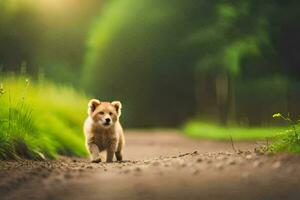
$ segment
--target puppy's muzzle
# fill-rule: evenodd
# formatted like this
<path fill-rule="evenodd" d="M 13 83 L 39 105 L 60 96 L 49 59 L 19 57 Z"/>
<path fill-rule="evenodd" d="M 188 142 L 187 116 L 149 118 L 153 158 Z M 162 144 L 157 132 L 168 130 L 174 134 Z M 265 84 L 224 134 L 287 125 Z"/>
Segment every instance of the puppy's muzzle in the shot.
<path fill-rule="evenodd" d="M 106 118 L 105 121 L 104 125 L 107 126 L 111 124 L 111 119 L 110 118 Z"/>

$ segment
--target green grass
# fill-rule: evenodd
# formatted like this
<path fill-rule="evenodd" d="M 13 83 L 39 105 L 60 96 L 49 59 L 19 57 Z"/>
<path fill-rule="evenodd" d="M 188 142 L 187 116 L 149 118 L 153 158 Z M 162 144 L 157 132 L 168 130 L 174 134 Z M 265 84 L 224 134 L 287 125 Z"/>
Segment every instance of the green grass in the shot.
<path fill-rule="evenodd" d="M 273 118 L 276 118 L 285 121 L 289 126 L 283 134 L 279 135 L 274 138 L 274 142 L 270 145 L 269 150 L 269 151 L 278 152 L 285 152 L 300 153 L 300 120 L 298 119 L 291 119 L 290 114 L 284 115 L 280 113 L 277 113 L 273 115 Z"/>
<path fill-rule="evenodd" d="M 0 159 L 17 159 L 21 157 L 33 159 L 38 159 L 42 157 L 55 158 L 58 154 L 80 156 L 86 155 L 86 151 L 84 145 L 84 139 L 82 131 L 82 125 L 83 121 L 86 116 L 86 111 L 87 97 L 83 94 L 78 94 L 72 87 L 58 86 L 52 83 L 45 81 L 31 81 L 23 77 L 8 76 L 4 77 L 0 77 L 0 112 Z"/>
<path fill-rule="evenodd" d="M 230 136 L 235 140 L 252 140 L 259 139 L 264 140 L 268 138 L 272 140 L 272 142 L 265 150 L 273 152 L 285 152 L 300 153 L 300 124 L 295 125 L 295 127 L 285 127 L 287 126 L 279 127 L 248 127 L 230 126 L 226 127 L 218 125 L 214 123 L 210 123 L 197 121 L 190 121 L 185 125 L 183 129 L 186 135 L 190 136 L 194 138 L 212 139 L 219 140 L 230 140 Z"/>
<path fill-rule="evenodd" d="M 203 122 L 195 121 L 191 121 L 186 124 L 183 129 L 185 133 L 189 136 L 196 138 L 210 139 L 225 140 L 229 140 L 231 135 L 234 140 L 245 140 L 262 139 L 271 138 L 280 134 L 287 128 L 283 127 L 247 127 L 231 126 L 225 127 L 212 123 Z"/>
<path fill-rule="evenodd" d="M 0 159 L 9 159 L 30 158 L 28 159 L 54 158 L 60 154 L 64 155 L 81 156 L 87 155 L 84 145 L 84 139 L 82 131 L 82 123 L 86 116 L 86 106 L 88 98 L 84 94 L 80 94 L 70 87 L 63 86 L 59 86 L 47 81 L 30 81 L 26 77 L 6 76 L 0 76 Z M 234 140 L 244 140 L 274 138 L 273 142 L 270 146 L 270 151 L 277 151 L 300 152 L 300 135 L 284 127 L 261 127 L 255 128 L 232 126 L 224 127 L 211 123 L 196 121 L 190 121 L 184 127 L 184 132 L 191 137 L 222 140 L 229 140 L 231 135 Z M 298 133 L 298 125 L 296 128 Z"/>
<path fill-rule="evenodd" d="M 298 132 L 296 135 L 295 135 L 293 131 L 287 130 L 285 134 L 283 134 L 279 135 L 274 138 L 274 142 L 270 145 L 268 150 L 274 152 L 287 152 L 296 153 L 300 153 L 300 137 Z"/>

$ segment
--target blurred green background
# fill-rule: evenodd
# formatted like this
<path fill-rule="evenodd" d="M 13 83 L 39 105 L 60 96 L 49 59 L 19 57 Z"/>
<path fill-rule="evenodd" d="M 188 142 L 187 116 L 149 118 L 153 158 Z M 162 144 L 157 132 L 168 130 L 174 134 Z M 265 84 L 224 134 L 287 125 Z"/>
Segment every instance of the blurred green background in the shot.
<path fill-rule="evenodd" d="M 185 125 L 187 131 L 192 135 L 202 130 L 220 130 L 212 125 L 202 126 L 203 121 L 224 126 L 261 127 L 278 125 L 278 121 L 271 119 L 274 112 L 289 113 L 292 118 L 296 118 L 300 110 L 300 55 L 300 11 L 300 1 L 292 0 L 128 0 L 0 0 L 0 73 L 30 76 L 34 82 L 42 78 L 54 82 L 58 85 L 67 85 L 77 91 L 84 91 L 88 96 L 105 100 L 120 100 L 123 104 L 124 110 L 122 118 L 125 127 L 135 128 L 164 127 L 177 127 Z M 85 109 L 86 105 L 82 102 L 81 106 Z"/>
<path fill-rule="evenodd" d="M 224 124 L 231 120 L 244 124 L 255 125 L 270 124 L 272 112 L 290 112 L 295 115 L 299 111 L 300 89 L 299 47 L 300 23 L 299 1 L 283 0 L 258 1 L 252 0 L 217 1 L 197 0 L 105 0 L 2 0 L 0 4 L 0 63 L 2 72 L 9 71 L 19 71 L 21 65 L 26 66 L 27 72 L 35 76 L 41 72 L 48 79 L 83 89 L 91 95 L 104 100 L 117 99 L 122 101 L 126 110 L 124 113 L 128 126 L 174 126 L 196 116 L 219 121 Z"/>

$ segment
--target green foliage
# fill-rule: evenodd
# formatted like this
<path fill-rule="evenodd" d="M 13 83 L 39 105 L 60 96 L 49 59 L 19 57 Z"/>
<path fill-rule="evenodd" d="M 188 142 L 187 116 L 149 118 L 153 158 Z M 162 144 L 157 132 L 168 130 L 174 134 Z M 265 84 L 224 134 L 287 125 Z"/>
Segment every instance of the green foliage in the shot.
<path fill-rule="evenodd" d="M 30 67 L 28 71 L 33 75 L 38 74 L 42 69 L 47 78 L 57 81 L 64 82 L 70 82 L 74 85 L 79 85 L 78 78 L 80 75 L 82 61 L 85 48 L 85 42 L 90 25 L 94 17 L 98 15 L 103 2 L 98 0 L 81 1 L 75 0 L 71 0 L 55 2 L 46 0 L 0 0 L 0 41 L 1 45 L 0 50 L 0 69 L 3 65 L 4 70 L 18 70 L 18 66 L 23 62 L 27 63 Z"/>
<path fill-rule="evenodd" d="M 300 29 L 298 24 L 300 1 L 294 0 L 271 0 L 267 1 L 241 0 L 228 1 L 218 0 L 112 0 L 108 1 L 90 0 L 86 1 L 74 0 L 53 1 L 49 0 L 0 0 L 0 71 L 19 71 L 18 65 L 29 66 L 27 71 L 34 77 L 41 72 L 49 79 L 69 84 L 78 88 L 84 87 L 88 93 L 103 100 L 112 99 L 121 100 L 127 109 L 124 116 L 125 122 L 128 126 L 174 126 L 198 115 L 215 116 L 224 124 L 229 120 L 256 125 L 271 124 L 270 114 L 277 110 L 284 113 L 288 109 L 295 113 L 300 112 L 298 104 L 300 96 L 299 88 L 299 39 Z M 272 85 L 273 77 L 279 81 L 286 79 L 279 89 Z M 237 116 L 236 119 L 226 119 L 230 116 Z"/>
<path fill-rule="evenodd" d="M 81 156 L 86 155 L 84 144 L 82 129 L 82 123 L 86 115 L 86 104 L 87 100 L 85 96 L 76 92 L 72 88 L 61 86 L 57 86 L 44 80 L 36 82 L 32 81 L 23 77 L 7 76 L 5 77 L 1 76 L 0 117 L 0 159 L 17 159 L 20 157 L 34 159 L 39 159 L 44 157 L 55 158 L 57 154 Z"/>
<path fill-rule="evenodd" d="M 223 140 L 230 140 L 230 136 L 235 140 L 247 140 L 260 139 L 264 140 L 267 138 L 272 138 L 285 130 L 281 127 L 248 127 L 242 126 L 230 125 L 226 127 L 212 123 L 197 121 L 191 121 L 186 123 L 183 130 L 187 135 L 196 138 L 210 139 Z"/>
<path fill-rule="evenodd" d="M 273 114 L 273 118 L 279 119 L 283 120 L 289 124 L 289 128 L 287 129 L 284 127 L 248 127 L 244 126 L 228 125 L 227 127 L 215 124 L 216 123 L 209 123 L 197 120 L 186 123 L 183 129 L 186 135 L 195 138 L 209 139 L 224 140 L 230 140 L 230 136 L 235 140 L 250 140 L 257 139 L 264 140 L 268 139 L 273 142 L 267 146 L 262 148 L 263 151 L 280 152 L 287 152 L 300 153 L 300 120 L 293 120 L 289 115 L 285 116 L 280 113 L 275 113 L 277 114 Z"/>
<path fill-rule="evenodd" d="M 290 1 L 285 5 L 279 1 L 252 1 L 248 0 L 226 1 L 185 0 L 187 1 L 171 0 L 160 1 L 156 0 L 117 0 L 108 2 L 99 17 L 92 26 L 88 42 L 83 69 L 83 81 L 87 91 L 104 99 L 121 99 L 128 109 L 125 118 L 128 126 L 163 125 L 175 125 L 187 119 L 200 113 L 211 103 L 213 115 L 224 115 L 224 111 L 230 112 L 229 104 L 236 102 L 247 105 L 253 102 L 253 98 L 246 98 L 242 93 L 253 93 L 265 90 L 267 85 L 258 85 L 258 89 L 253 89 L 252 84 L 267 82 L 277 76 L 279 81 L 287 76 L 284 72 L 285 67 L 280 60 L 278 41 L 281 40 L 280 31 L 272 28 L 274 23 L 281 27 L 289 23 L 290 19 L 281 17 L 282 13 L 291 9 L 292 5 L 297 7 L 298 3 L 294 1 Z M 243 113 L 243 109 L 255 110 L 251 107 L 238 110 L 234 114 L 248 119 L 249 123 L 258 125 L 270 121 L 270 111 L 260 110 L 259 124 L 253 119 L 257 116 L 251 112 Z M 216 93 L 223 89 L 215 83 L 221 75 L 228 81 L 228 91 L 222 91 L 223 97 Z M 280 99 L 279 104 L 286 106 L 285 97 L 277 94 L 273 97 Z M 254 98 L 263 99 L 266 95 L 257 93 Z M 269 101 L 270 107 L 277 107 L 277 102 Z M 299 15 L 292 9 L 293 16 Z M 245 82 L 250 87 L 242 87 Z M 280 92 L 285 92 L 289 88 L 284 88 Z M 240 92 L 240 85 L 245 91 Z M 210 115 L 209 111 L 205 110 L 205 114 Z M 280 106 L 278 110 L 283 111 Z M 239 107 L 235 105 L 231 107 Z"/>
<path fill-rule="evenodd" d="M 116 0 L 109 3 L 97 22 L 91 32 L 90 39 L 87 44 L 88 48 L 84 70 L 84 80 L 86 90 L 98 96 L 103 99 L 117 99 L 123 102 L 126 108 L 126 112 L 123 118 L 128 126 L 171 125 L 176 125 L 180 118 L 181 122 L 185 117 L 186 113 L 192 111 L 193 99 L 193 93 L 190 93 L 193 83 L 192 75 L 193 71 L 192 67 L 189 63 L 189 56 L 182 42 L 191 25 L 188 21 L 192 20 L 195 10 L 189 13 L 190 9 L 194 3 L 199 4 L 195 0 L 181 1 L 169 1 L 147 0 L 143 1 L 135 0 Z M 191 104 L 191 108 L 179 108 L 175 101 L 169 100 L 175 98 L 183 104 L 187 105 Z M 178 113 L 178 119 L 171 119 L 168 110 Z M 175 81 L 177 77 L 180 81 Z"/>
<path fill-rule="evenodd" d="M 281 112 L 285 112 L 287 108 L 286 109 L 287 101 L 286 95 L 288 92 L 288 86 L 289 82 L 286 78 L 279 76 L 270 76 L 261 78 L 257 77 L 254 79 L 241 79 L 237 80 L 238 85 L 235 88 L 236 101 L 235 104 L 236 113 L 235 113 L 237 120 L 241 123 L 253 126 L 258 126 L 264 124 L 279 124 L 274 122 L 270 116 L 274 113 L 274 110 L 277 110 Z"/>
<path fill-rule="evenodd" d="M 273 118 L 281 119 L 288 123 L 289 127 L 286 131 L 281 134 L 276 136 L 273 143 L 272 144 L 268 149 L 269 151 L 282 152 L 282 151 L 289 152 L 299 153 L 300 151 L 300 123 L 299 125 L 300 120 L 293 120 L 289 115 L 285 116 L 280 113 L 273 114 Z"/>

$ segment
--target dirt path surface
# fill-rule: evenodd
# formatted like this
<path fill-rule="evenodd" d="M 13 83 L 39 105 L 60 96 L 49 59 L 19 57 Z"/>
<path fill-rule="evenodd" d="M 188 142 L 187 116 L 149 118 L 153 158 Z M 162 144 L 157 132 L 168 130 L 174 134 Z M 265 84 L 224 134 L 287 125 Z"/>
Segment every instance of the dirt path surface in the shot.
<path fill-rule="evenodd" d="M 235 143 L 236 148 L 241 150 L 238 154 L 233 151 L 230 143 L 224 142 L 194 140 L 183 137 L 175 131 L 128 131 L 126 136 L 128 141 L 124 155 L 126 161 L 121 163 L 105 163 L 95 164 L 89 163 L 87 159 L 79 158 L 62 158 L 56 161 L 24 161 L 14 162 L 0 161 L 0 199 L 32 199 L 59 200 L 63 199 L 72 200 L 76 199 L 91 200 L 143 200 L 194 199 L 221 200 L 250 199 L 269 200 L 276 199 L 281 200 L 300 199 L 300 156 L 287 154 L 265 155 L 259 155 L 253 152 L 255 142 L 243 142 Z"/>

